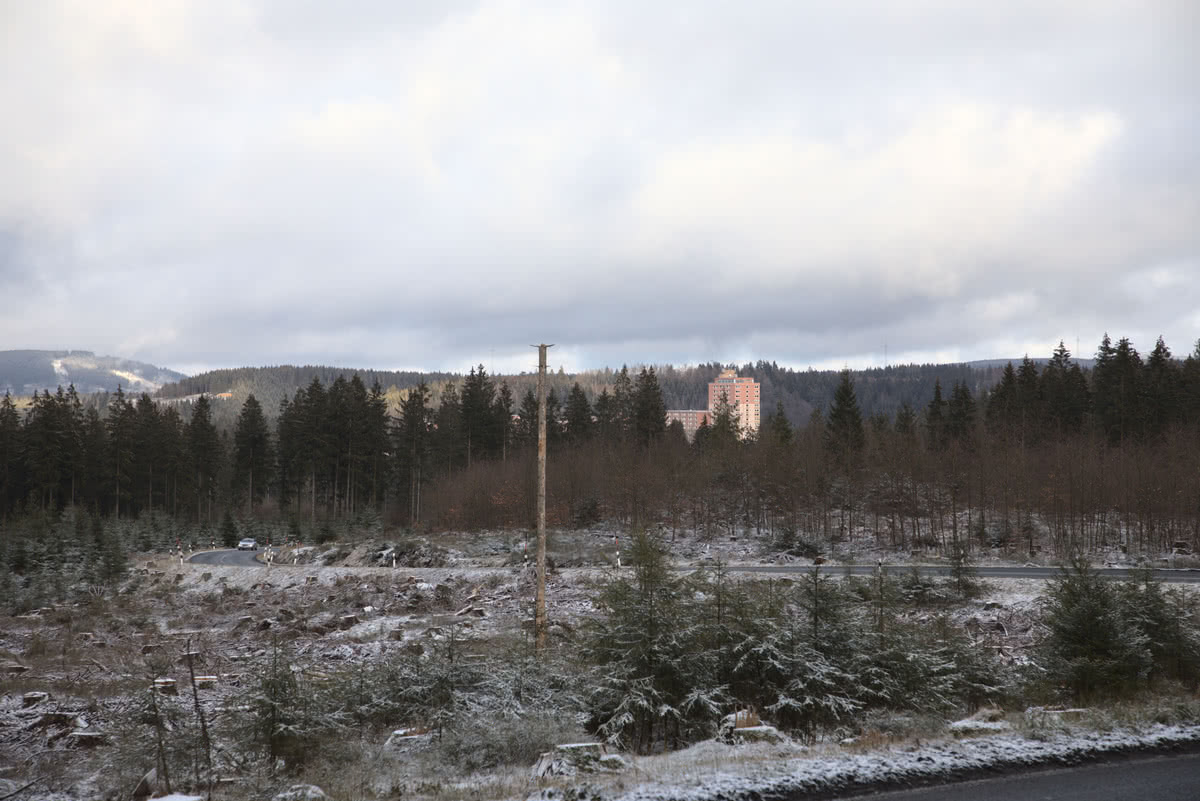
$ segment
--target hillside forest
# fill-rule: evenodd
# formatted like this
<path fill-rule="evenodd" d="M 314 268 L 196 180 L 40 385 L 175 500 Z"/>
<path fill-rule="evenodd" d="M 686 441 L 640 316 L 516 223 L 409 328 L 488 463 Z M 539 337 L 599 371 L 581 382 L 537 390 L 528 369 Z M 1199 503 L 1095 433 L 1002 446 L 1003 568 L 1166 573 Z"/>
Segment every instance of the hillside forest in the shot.
<path fill-rule="evenodd" d="M 547 514 L 552 527 L 586 526 L 604 521 L 635 528 L 688 529 L 714 536 L 752 534 L 809 556 L 853 535 L 894 550 L 981 548 L 1057 554 L 1120 547 L 1132 552 L 1162 551 L 1178 541 L 1200 543 L 1200 344 L 1182 361 L 1160 339 L 1145 357 L 1127 340 L 1104 337 L 1091 369 L 1083 369 L 1062 344 L 1041 367 L 1029 359 L 1000 368 L 995 386 L 979 392 L 964 379 L 948 386 L 935 379 L 932 395 L 915 405 L 902 401 L 892 414 L 865 412 L 851 373 L 831 374 L 832 400 L 795 426 L 780 401 L 765 409 L 760 432 L 738 432 L 732 410 L 724 407 L 689 443 L 678 426 L 667 427 L 662 379 L 653 367 L 613 372 L 609 384 L 591 388 L 550 386 Z M 458 382 L 443 383 L 435 404 L 430 386 L 420 381 L 393 402 L 376 381 L 369 388 L 358 374 L 314 379 L 269 410 L 252 394 L 243 398 L 231 427 L 216 425 L 209 395 L 179 404 L 116 392 L 100 404 L 86 402 L 71 388 L 41 393 L 22 411 L 7 394 L 0 403 L 0 512 L 3 559 L 17 573 L 44 526 L 32 524 L 71 507 L 78 518 L 169 520 L 170 537 L 207 541 L 233 529 L 228 518 L 286 521 L 307 540 L 365 515 L 399 527 L 461 531 L 532 526 L 537 404 L 531 384 L 519 393 L 480 366 Z"/>

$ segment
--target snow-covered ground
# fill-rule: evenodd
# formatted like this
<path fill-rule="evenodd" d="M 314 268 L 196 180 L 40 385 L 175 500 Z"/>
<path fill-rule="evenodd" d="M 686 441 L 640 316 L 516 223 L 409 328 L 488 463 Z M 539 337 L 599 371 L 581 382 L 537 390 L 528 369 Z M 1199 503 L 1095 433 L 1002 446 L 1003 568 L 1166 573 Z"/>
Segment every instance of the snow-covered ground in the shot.
<path fill-rule="evenodd" d="M 649 773 L 648 768 L 676 772 L 670 779 L 649 781 L 625 792 L 596 788 L 600 795 L 625 801 L 676 799 L 683 801 L 719 801 L 779 797 L 799 793 L 823 794 L 848 793 L 892 786 L 941 783 L 999 771 L 1025 769 L 1037 766 L 1070 765 L 1110 755 L 1147 750 L 1162 751 L 1200 746 L 1200 727 L 1155 725 L 1139 731 L 1048 733 L 1034 740 L 1016 733 L 909 746 L 904 749 L 833 755 L 796 755 L 785 748 L 766 746 L 726 746 L 713 742 L 701 743 L 655 765 L 653 758 L 635 761 L 634 771 Z M 705 766 L 728 758 L 739 748 L 744 752 L 740 769 L 704 770 Z M 562 789 L 546 789 L 540 794 L 546 798 L 562 798 Z"/>

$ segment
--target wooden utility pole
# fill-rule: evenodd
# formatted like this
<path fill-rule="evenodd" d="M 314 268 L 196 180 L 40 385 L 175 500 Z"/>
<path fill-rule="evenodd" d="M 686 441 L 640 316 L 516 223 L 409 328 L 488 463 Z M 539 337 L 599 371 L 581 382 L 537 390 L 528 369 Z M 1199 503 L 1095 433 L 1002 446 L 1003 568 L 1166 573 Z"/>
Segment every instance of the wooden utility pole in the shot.
<path fill-rule="evenodd" d="M 546 409 L 546 391 L 545 382 L 547 349 L 553 345 L 540 344 L 537 387 L 538 403 L 538 478 L 537 501 L 537 547 L 536 560 L 537 582 L 535 609 L 535 624 L 536 646 L 539 651 L 545 647 L 547 628 L 547 618 L 545 600 L 546 543 L 545 518 L 546 456 L 547 432 Z"/>

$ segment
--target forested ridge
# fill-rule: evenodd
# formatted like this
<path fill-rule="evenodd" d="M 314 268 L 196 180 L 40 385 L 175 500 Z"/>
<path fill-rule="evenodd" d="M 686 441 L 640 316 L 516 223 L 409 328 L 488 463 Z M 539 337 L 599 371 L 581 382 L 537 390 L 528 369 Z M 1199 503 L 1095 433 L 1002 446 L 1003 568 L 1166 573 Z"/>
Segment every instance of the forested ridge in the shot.
<path fill-rule="evenodd" d="M 314 378 L 328 386 L 339 376 L 359 375 L 365 385 L 380 384 L 393 410 L 408 390 L 423 381 L 429 386 L 431 403 L 438 405 L 445 386 L 465 380 L 462 374 L 362 370 L 323 366 L 282 366 L 214 370 L 166 385 L 153 397 L 176 400 L 202 394 L 231 393 L 238 401 L 253 393 L 272 418 L 281 400 L 308 386 Z M 707 386 L 724 368 L 735 367 L 740 375 L 752 377 L 760 383 L 764 409 L 782 403 L 786 415 L 793 424 L 804 424 L 814 409 L 828 407 L 839 379 L 839 371 L 796 370 L 763 360 L 739 366 L 712 362 L 691 366 L 653 365 L 668 409 L 702 409 L 707 407 Z M 892 415 L 904 403 L 919 405 L 931 398 L 934 384 L 939 381 L 945 386 L 964 381 L 977 395 L 999 381 L 1003 366 L 959 364 L 897 365 L 853 371 L 863 413 Z M 547 386 L 563 398 L 577 382 L 591 403 L 604 388 L 612 388 L 620 369 L 608 368 L 567 373 L 561 369 L 547 373 Z M 491 376 L 498 383 L 506 383 L 518 397 L 536 386 L 536 373 Z M 217 426 L 232 425 L 235 412 L 215 407 Z M 628 368 L 637 372 L 643 365 Z"/>
<path fill-rule="evenodd" d="M 668 389 L 679 376 L 649 368 L 602 373 L 608 383 L 552 382 L 548 398 L 550 455 L 548 511 L 553 526 L 581 525 L 602 520 L 732 533 L 747 530 L 810 550 L 863 530 L 896 548 L 947 547 L 954 542 L 1067 552 L 1083 547 L 1161 548 L 1178 539 L 1196 541 L 1200 517 L 1200 345 L 1180 361 L 1161 339 L 1144 358 L 1128 340 L 1103 339 L 1091 371 L 1082 369 L 1061 344 L 1042 368 L 1029 359 L 1002 367 L 994 387 L 979 391 L 980 373 L 959 365 L 961 379 L 944 385 L 933 369 L 912 371 L 914 385 L 933 375 L 933 392 L 918 405 L 902 401 L 894 415 L 867 411 L 862 399 L 888 370 L 825 375 L 776 371 L 786 380 L 828 381 L 831 400 L 802 426 L 792 425 L 781 402 L 764 409 L 762 430 L 743 439 L 726 409 L 689 444 L 679 428 L 665 425 Z M 228 431 L 214 424 L 211 398 L 173 405 L 119 392 L 90 404 L 71 389 L 37 395 L 23 415 L 7 394 L 0 403 L 0 519 L 8 522 L 73 507 L 98 517 L 127 518 L 162 513 L 181 523 L 214 526 L 227 514 L 281 518 L 314 527 L 369 512 L 398 525 L 463 529 L 531 525 L 536 403 L 531 385 L 494 379 L 481 365 L 460 381 L 443 382 L 435 404 L 431 386 L 420 380 L 393 408 L 379 382 L 368 388 L 359 375 L 312 379 L 270 411 L 252 393 L 236 404 L 237 418 Z M 776 369 L 761 362 L 756 369 L 766 387 Z"/>

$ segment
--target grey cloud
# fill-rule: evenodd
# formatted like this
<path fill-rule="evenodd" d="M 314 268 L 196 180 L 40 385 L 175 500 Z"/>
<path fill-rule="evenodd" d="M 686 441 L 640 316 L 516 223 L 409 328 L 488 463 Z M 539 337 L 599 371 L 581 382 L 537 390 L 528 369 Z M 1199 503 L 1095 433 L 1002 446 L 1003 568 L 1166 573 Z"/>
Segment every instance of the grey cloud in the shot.
<path fill-rule="evenodd" d="M 1200 66 L 1185 30 L 1196 14 L 1189 3 L 1027 3 L 975 6 L 949 2 L 758 4 L 750 11 L 714 4 L 360 4 L 352 14 L 326 3 L 263 2 L 158 6 L 137 19 L 103 8 L 84 26 L 55 4 L 11 9 L 0 102 L 16 123 L 0 133 L 0 281 L 19 288 L 27 305 L 0 323 L 0 339 L 14 347 L 55 344 L 121 353 L 170 365 L 308 361 L 460 368 L 495 350 L 517 354 L 531 341 L 554 339 L 592 363 L 740 358 L 742 353 L 798 365 L 891 352 L 1011 356 L 987 349 L 1078 337 L 1089 353 L 1102 331 L 1162 334 L 1182 354 L 1200 326 L 1196 292 L 1163 276 L 1200 271 Z"/>

